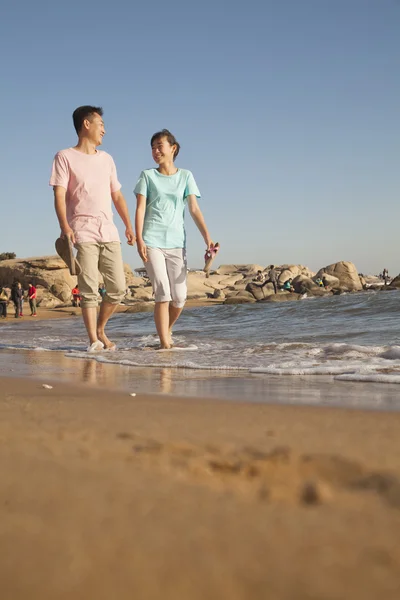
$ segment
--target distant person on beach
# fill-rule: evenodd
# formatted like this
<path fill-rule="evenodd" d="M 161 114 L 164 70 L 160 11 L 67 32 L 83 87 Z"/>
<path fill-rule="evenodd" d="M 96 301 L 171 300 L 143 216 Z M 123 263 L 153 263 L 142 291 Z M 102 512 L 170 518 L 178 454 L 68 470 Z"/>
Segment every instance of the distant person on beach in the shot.
<path fill-rule="evenodd" d="M 28 294 L 28 298 L 31 312 L 31 316 L 36 317 L 37 315 L 36 309 L 36 305 L 37 291 L 35 286 L 31 283 L 29 283 Z"/>
<path fill-rule="evenodd" d="M 263 286 L 267 284 L 268 283 L 273 283 L 274 293 L 277 294 L 278 288 L 278 282 L 279 274 L 274 265 L 270 265 L 268 275 L 268 277 L 263 284 Z"/>
<path fill-rule="evenodd" d="M 292 278 L 290 278 L 283 284 L 282 289 L 286 291 L 293 292 L 295 291 L 293 286 L 292 283 Z"/>
<path fill-rule="evenodd" d="M 55 208 L 61 230 L 61 236 L 68 236 L 77 249 L 77 258 L 82 270 L 78 277 L 78 283 L 82 299 L 81 305 L 83 318 L 89 339 L 88 351 L 114 350 L 115 346 L 105 334 L 105 327 L 109 319 L 124 296 L 126 286 L 119 233 L 113 221 L 112 207 L 113 203 L 126 228 L 125 233 L 129 245 L 134 245 L 135 239 L 126 202 L 121 190 L 114 161 L 108 153 L 96 149 L 101 145 L 105 131 L 102 107 L 82 106 L 73 111 L 73 122 L 78 138 L 77 146 L 57 152 L 54 160 L 50 182 L 54 190 Z M 99 270 L 103 278 L 107 291 L 102 300 L 98 317 L 97 318 L 98 296 L 98 274 Z"/>
<path fill-rule="evenodd" d="M 3 319 L 7 317 L 7 308 L 9 300 L 8 295 L 5 289 L 6 288 L 0 287 L 0 315 Z"/>
<path fill-rule="evenodd" d="M 385 268 L 384 267 L 382 274 L 382 278 L 384 282 L 385 286 L 386 285 L 389 279 L 388 270 Z"/>
<path fill-rule="evenodd" d="M 106 289 L 103 282 L 99 285 L 98 292 L 101 298 L 103 298 L 106 294 Z"/>
<path fill-rule="evenodd" d="M 12 284 L 11 293 L 11 298 L 14 304 L 15 308 L 15 318 L 23 317 L 23 290 L 20 282 L 16 281 Z"/>
<path fill-rule="evenodd" d="M 258 270 L 257 273 L 256 277 L 254 279 L 255 282 L 258 282 L 263 283 L 265 278 L 265 277 L 261 270 Z"/>
<path fill-rule="evenodd" d="M 134 190 L 137 198 L 136 221 L 136 231 L 138 252 L 143 261 L 152 284 L 155 297 L 155 306 L 154 315 L 156 328 L 160 339 L 161 349 L 168 349 L 172 347 L 171 335 L 173 326 L 181 314 L 186 300 L 187 288 L 186 238 L 184 224 L 184 212 L 187 204 L 190 213 L 203 238 L 208 251 L 214 246 L 197 200 L 201 195 L 191 171 L 175 167 L 174 162 L 180 150 L 180 146 L 173 134 L 164 128 L 151 137 L 152 156 L 158 167 L 142 171 Z"/>
<path fill-rule="evenodd" d="M 80 304 L 81 298 L 80 292 L 78 286 L 77 286 L 73 288 L 71 293 L 72 295 L 72 304 L 74 307 L 78 307 L 82 304 Z"/>

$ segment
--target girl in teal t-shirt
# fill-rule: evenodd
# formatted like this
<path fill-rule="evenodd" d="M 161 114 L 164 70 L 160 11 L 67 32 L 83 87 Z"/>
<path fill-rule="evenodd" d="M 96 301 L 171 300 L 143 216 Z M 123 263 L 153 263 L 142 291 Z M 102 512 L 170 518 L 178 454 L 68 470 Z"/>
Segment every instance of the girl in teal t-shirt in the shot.
<path fill-rule="evenodd" d="M 154 314 L 155 322 L 162 349 L 168 349 L 172 347 L 171 337 L 172 327 L 180 315 L 186 300 L 187 290 L 186 238 L 184 224 L 184 213 L 186 205 L 209 250 L 213 244 L 197 201 L 201 194 L 191 172 L 175 166 L 174 161 L 180 151 L 180 146 L 175 137 L 165 128 L 151 137 L 152 156 L 159 168 L 143 170 L 134 189 L 137 199 L 136 216 L 135 220 L 138 252 L 143 261 L 152 284 L 156 302 Z"/>

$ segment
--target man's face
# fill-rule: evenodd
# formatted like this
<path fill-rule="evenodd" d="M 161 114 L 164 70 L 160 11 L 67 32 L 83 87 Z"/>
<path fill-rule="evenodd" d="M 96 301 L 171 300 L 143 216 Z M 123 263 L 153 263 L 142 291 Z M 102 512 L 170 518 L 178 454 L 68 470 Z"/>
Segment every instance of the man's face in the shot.
<path fill-rule="evenodd" d="M 173 161 L 176 148 L 176 146 L 169 143 L 167 137 L 163 137 L 154 141 L 152 145 L 152 155 L 155 162 L 160 165 L 166 162 Z"/>
<path fill-rule="evenodd" d="M 84 124 L 85 130 L 87 133 L 87 137 L 97 146 L 101 145 L 104 134 L 105 136 L 105 131 L 104 122 L 102 118 L 98 113 L 94 113 L 90 118 L 84 120 Z"/>

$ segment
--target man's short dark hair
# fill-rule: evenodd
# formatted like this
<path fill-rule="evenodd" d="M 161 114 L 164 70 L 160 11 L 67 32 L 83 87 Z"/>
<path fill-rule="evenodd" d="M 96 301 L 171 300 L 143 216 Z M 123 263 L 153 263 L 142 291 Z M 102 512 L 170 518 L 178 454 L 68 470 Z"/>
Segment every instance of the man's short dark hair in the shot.
<path fill-rule="evenodd" d="M 157 132 L 152 136 L 151 141 L 151 145 L 152 147 L 154 142 L 166 137 L 170 145 L 176 145 L 176 150 L 174 156 L 174 160 L 175 160 L 179 153 L 180 147 L 180 145 L 173 134 L 168 130 L 164 129 L 158 132 Z"/>
<path fill-rule="evenodd" d="M 81 129 L 84 121 L 86 119 L 92 120 L 94 114 L 103 115 L 103 109 L 100 107 L 86 105 L 77 108 L 73 113 L 73 121 L 75 129 L 78 135 L 79 135 Z"/>

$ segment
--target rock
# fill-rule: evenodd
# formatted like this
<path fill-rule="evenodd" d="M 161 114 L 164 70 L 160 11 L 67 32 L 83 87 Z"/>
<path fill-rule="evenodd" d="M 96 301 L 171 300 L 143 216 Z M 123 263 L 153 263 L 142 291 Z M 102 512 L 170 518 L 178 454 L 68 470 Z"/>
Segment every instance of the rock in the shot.
<path fill-rule="evenodd" d="M 341 291 L 358 291 L 362 290 L 362 284 L 356 268 L 352 262 L 340 261 L 323 268 L 319 270 L 316 276 L 322 279 L 325 273 L 329 275 L 333 275 L 339 279 Z"/>
<path fill-rule="evenodd" d="M 127 300 L 142 301 L 140 302 L 147 301 L 154 301 L 153 291 L 151 287 L 147 287 L 143 288 L 144 287 L 140 288 L 132 288 L 131 291 L 131 297 Z"/>
<path fill-rule="evenodd" d="M 205 273 L 201 271 L 189 271 L 187 280 L 188 288 L 187 299 L 200 299 L 207 298 L 210 291 L 210 286 L 205 285 L 206 280 Z"/>
<path fill-rule="evenodd" d="M 400 274 L 394 278 L 390 283 L 390 287 L 393 288 L 400 289 Z"/>
<path fill-rule="evenodd" d="M 61 305 L 56 300 L 66 303 L 71 303 L 71 291 L 77 282 L 77 277 L 71 276 L 63 260 L 57 256 L 45 256 L 43 257 L 19 258 L 10 260 L 0 261 L 0 285 L 9 287 L 16 278 L 20 281 L 24 290 L 27 290 L 29 282 L 33 282 L 36 287 L 41 286 L 49 292 L 46 294 L 42 293 L 38 295 L 38 305 L 43 307 L 50 308 Z M 132 271 L 128 265 L 124 264 L 124 270 L 127 278 L 131 281 L 136 282 L 139 278 L 134 277 Z M 99 273 L 98 277 L 99 283 L 103 280 Z M 51 300 L 50 295 L 55 299 Z"/>
<path fill-rule="evenodd" d="M 340 286 L 340 282 L 338 278 L 332 275 L 325 273 L 321 278 L 324 284 L 324 286 L 327 286 L 331 288 L 339 288 Z M 317 279 L 317 276 L 315 276 L 315 279 Z"/>
<path fill-rule="evenodd" d="M 225 295 L 223 291 L 220 289 L 215 289 L 212 296 L 214 299 L 218 299 L 222 300 L 225 299 Z"/>
<path fill-rule="evenodd" d="M 150 312 L 154 310 L 154 303 L 152 302 L 138 302 L 126 307 L 126 310 L 120 312 L 129 313 L 146 312 Z"/>
<path fill-rule="evenodd" d="M 280 302 L 295 301 L 301 299 L 302 295 L 301 294 L 285 292 L 279 292 L 276 294 L 272 294 L 259 301 L 260 302 Z"/>
<path fill-rule="evenodd" d="M 63 303 L 71 303 L 71 287 L 65 282 L 61 282 L 63 281 L 52 284 L 49 289 L 49 292 Z"/>
<path fill-rule="evenodd" d="M 270 295 L 270 294 L 274 294 L 274 289 L 272 283 L 270 283 L 263 285 L 258 284 L 253 282 L 247 284 L 245 291 L 246 291 L 252 294 L 254 298 L 258 301 L 263 299 Z"/>
<path fill-rule="evenodd" d="M 225 299 L 224 304 L 237 304 L 250 303 L 254 303 L 257 301 L 252 297 L 251 297 L 239 295 L 239 296 L 234 297 L 232 296 Z"/>
<path fill-rule="evenodd" d="M 326 290 L 318 285 L 311 279 L 303 275 L 298 275 L 293 279 L 292 284 L 294 288 L 296 293 L 301 294 L 307 292 L 308 295 L 317 296 L 323 296 L 327 294 Z"/>
<path fill-rule="evenodd" d="M 281 271 L 278 280 L 278 285 L 282 285 L 290 278 L 294 279 L 297 275 L 303 275 L 311 279 L 315 274 L 306 267 L 302 265 L 283 265 L 280 267 L 276 267 Z"/>
<path fill-rule="evenodd" d="M 221 265 L 216 271 L 217 274 L 224 274 L 231 275 L 235 273 L 238 273 L 243 275 L 247 275 L 256 274 L 258 270 L 264 271 L 264 267 L 256 264 L 239 264 L 235 265 L 231 264 L 229 265 Z"/>
<path fill-rule="evenodd" d="M 62 305 L 66 303 L 70 304 L 71 300 L 71 293 L 69 293 L 68 299 L 64 302 L 60 299 L 55 296 L 49 291 L 43 288 L 37 288 L 37 306 L 41 308 L 54 308 Z"/>

